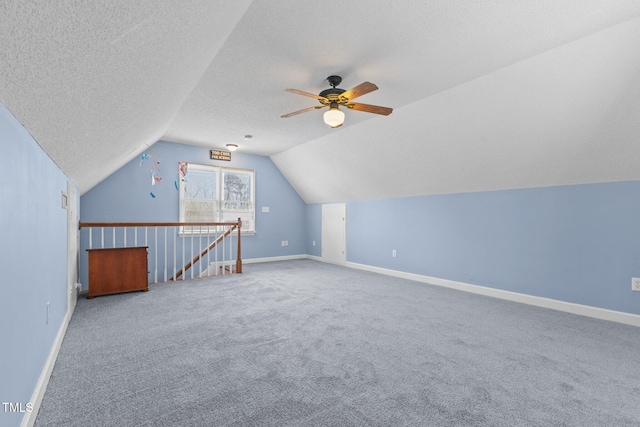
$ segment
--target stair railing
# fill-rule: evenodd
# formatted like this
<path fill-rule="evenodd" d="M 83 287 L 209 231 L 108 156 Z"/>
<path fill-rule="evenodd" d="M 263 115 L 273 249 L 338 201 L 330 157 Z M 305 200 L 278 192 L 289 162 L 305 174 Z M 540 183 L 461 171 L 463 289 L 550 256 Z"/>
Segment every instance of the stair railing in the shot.
<path fill-rule="evenodd" d="M 241 232 L 242 222 L 239 217 L 235 222 L 80 222 L 81 239 L 87 249 L 145 246 L 148 250 L 149 284 L 155 283 L 229 274 L 242 273 L 241 244 Z M 233 245 L 234 234 L 238 237 Z"/>

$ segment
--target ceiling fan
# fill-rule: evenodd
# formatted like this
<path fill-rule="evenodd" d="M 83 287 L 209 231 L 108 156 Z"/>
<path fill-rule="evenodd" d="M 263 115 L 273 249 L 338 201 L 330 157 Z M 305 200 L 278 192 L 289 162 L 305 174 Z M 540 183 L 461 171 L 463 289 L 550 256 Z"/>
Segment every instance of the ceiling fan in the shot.
<path fill-rule="evenodd" d="M 333 128 L 341 127 L 343 123 L 345 115 L 339 108 L 340 105 L 354 110 L 383 115 L 389 115 L 393 110 L 391 108 L 352 102 L 353 99 L 379 89 L 375 84 L 369 82 L 365 82 L 348 90 L 337 88 L 343 79 L 339 76 L 333 75 L 326 78 L 332 88 L 324 90 L 317 95 L 295 89 L 285 89 L 286 91 L 316 99 L 322 104 L 280 116 L 284 119 L 295 115 L 314 110 L 329 107 L 329 110 L 324 113 L 323 117 L 326 124 Z"/>

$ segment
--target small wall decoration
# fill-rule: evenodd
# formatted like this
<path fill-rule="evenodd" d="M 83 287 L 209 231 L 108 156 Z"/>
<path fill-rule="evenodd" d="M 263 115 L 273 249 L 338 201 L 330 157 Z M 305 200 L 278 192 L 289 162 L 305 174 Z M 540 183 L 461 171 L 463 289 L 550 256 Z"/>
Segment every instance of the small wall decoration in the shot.
<path fill-rule="evenodd" d="M 151 159 L 150 158 L 150 154 L 146 153 L 143 153 L 141 157 L 140 166 L 142 166 L 145 160 Z"/>
<path fill-rule="evenodd" d="M 160 175 L 160 161 L 153 158 L 152 155 L 147 152 L 141 155 L 140 166 L 143 166 L 144 162 L 149 160 L 150 164 L 149 170 L 151 181 L 151 185 L 154 186 L 161 183 L 162 178 Z M 160 157 L 160 154 L 147 144 L 147 149 L 151 150 L 156 157 Z M 150 195 L 154 199 L 157 196 L 151 192 Z"/>
<path fill-rule="evenodd" d="M 186 177 L 188 166 L 188 164 L 189 163 L 180 161 L 179 163 L 178 161 L 179 168 L 179 172 L 183 179 L 184 180 L 185 175 Z"/>
<path fill-rule="evenodd" d="M 210 151 L 211 157 L 211 159 L 216 160 L 231 161 L 231 153 L 230 151 L 220 150 L 212 150 Z"/>
<path fill-rule="evenodd" d="M 186 182 L 186 176 L 188 168 L 188 163 L 186 162 L 180 161 L 178 162 L 179 170 L 179 174 L 178 174 L 181 181 L 182 182 Z M 179 191 L 179 187 L 178 180 L 174 180 L 174 186 L 177 191 Z"/>

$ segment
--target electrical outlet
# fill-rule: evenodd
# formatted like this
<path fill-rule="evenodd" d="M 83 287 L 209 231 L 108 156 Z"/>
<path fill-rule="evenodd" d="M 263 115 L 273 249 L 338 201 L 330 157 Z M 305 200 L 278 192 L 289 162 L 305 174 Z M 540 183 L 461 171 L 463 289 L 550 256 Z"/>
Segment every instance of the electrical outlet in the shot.
<path fill-rule="evenodd" d="M 286 239 L 284 242 L 284 246 L 288 246 L 288 242 Z"/>
<path fill-rule="evenodd" d="M 392 257 L 396 257 L 397 255 L 397 253 L 395 249 L 393 249 L 392 252 Z"/>
<path fill-rule="evenodd" d="M 635 291 L 640 291 L 640 278 L 632 278 L 632 290 Z"/>
<path fill-rule="evenodd" d="M 316 246 L 316 241 L 314 241 L 316 240 L 312 241 L 312 245 L 315 246 Z"/>

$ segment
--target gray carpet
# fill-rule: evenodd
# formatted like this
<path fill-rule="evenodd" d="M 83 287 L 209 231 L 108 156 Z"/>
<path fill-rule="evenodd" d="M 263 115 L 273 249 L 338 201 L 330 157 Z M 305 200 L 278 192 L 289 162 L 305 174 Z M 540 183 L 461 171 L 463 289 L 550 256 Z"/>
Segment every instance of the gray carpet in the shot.
<path fill-rule="evenodd" d="M 149 293 L 134 293 L 79 300 L 71 321 L 37 419 L 36 426 L 510 426 L 640 426 L 640 329 L 307 260 L 294 261 L 245 265 L 245 274 L 173 284 L 152 285 Z"/>

